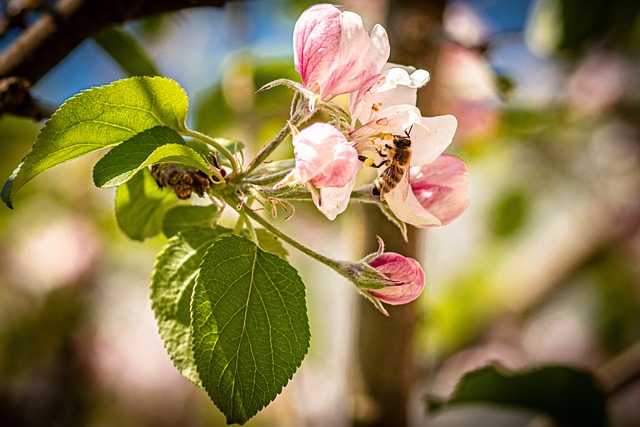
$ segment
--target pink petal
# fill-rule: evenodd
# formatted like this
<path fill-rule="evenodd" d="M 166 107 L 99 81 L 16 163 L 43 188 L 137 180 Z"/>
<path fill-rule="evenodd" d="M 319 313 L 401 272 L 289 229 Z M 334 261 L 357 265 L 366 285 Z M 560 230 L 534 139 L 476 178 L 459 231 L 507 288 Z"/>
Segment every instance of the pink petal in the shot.
<path fill-rule="evenodd" d="M 329 187 L 343 187 L 353 178 L 359 166 L 358 153 L 339 130 L 329 124 L 318 122 L 304 129 L 293 137 L 294 153 L 296 161 L 296 170 L 301 184 L 309 183 L 318 188 Z"/>
<path fill-rule="evenodd" d="M 344 12 L 342 16 L 342 37 L 339 52 L 323 83 L 321 82 L 323 98 L 330 99 L 338 95 L 366 90 L 374 84 L 389 56 L 390 50 L 387 33 L 382 26 L 376 24 L 370 36 L 364 29 L 360 16 L 351 12 Z"/>
<path fill-rule="evenodd" d="M 294 60 L 295 68 L 301 76 L 303 85 L 308 86 L 321 80 L 324 75 L 329 71 L 339 51 L 342 30 L 341 19 L 342 12 L 334 6 L 326 4 L 318 4 L 310 7 L 302 14 L 296 23 L 294 30 Z"/>
<path fill-rule="evenodd" d="M 414 259 L 405 257 L 399 254 L 391 252 L 387 252 L 381 254 L 368 264 L 390 279 L 397 283 L 380 289 L 370 289 L 368 292 L 375 297 L 384 302 L 393 305 L 404 304 L 414 300 L 420 295 L 424 288 L 425 282 L 425 274 L 419 263 Z"/>
<path fill-rule="evenodd" d="M 389 56 L 389 44 L 386 32 L 381 26 L 375 26 L 371 35 L 365 30 L 360 16 L 351 12 L 342 12 L 334 6 L 324 4 L 313 6 L 305 11 L 297 21 L 294 31 L 294 60 L 296 69 L 300 74 L 304 86 L 316 92 L 325 100 L 329 100 L 338 95 L 365 90 L 372 86 Z"/>
<path fill-rule="evenodd" d="M 443 154 L 430 164 L 411 168 L 411 185 L 413 193 L 423 208 L 437 217 L 444 226 L 457 218 L 466 210 L 469 204 L 468 195 L 468 184 L 466 177 L 468 170 L 465 164 L 457 157 Z"/>

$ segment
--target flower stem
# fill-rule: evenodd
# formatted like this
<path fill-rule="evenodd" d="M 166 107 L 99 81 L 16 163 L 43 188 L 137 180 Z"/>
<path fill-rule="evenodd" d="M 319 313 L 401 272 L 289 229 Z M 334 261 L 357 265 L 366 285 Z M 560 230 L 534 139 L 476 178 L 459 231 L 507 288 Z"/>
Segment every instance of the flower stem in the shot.
<path fill-rule="evenodd" d="M 275 198 L 287 200 L 298 201 L 308 201 L 312 200 L 312 196 L 308 190 L 301 189 L 299 186 L 291 187 L 288 186 L 276 189 L 257 186 L 255 184 L 251 189 L 257 194 L 258 194 L 264 198 Z"/>
<path fill-rule="evenodd" d="M 365 203 L 371 203 L 378 204 L 381 202 L 379 197 L 372 195 L 371 191 L 373 186 L 369 185 L 357 190 L 352 192 L 350 198 L 352 200 Z"/>
<path fill-rule="evenodd" d="M 292 168 L 284 170 L 267 174 L 259 175 L 253 176 L 255 177 L 250 177 L 243 179 L 243 184 L 264 185 L 271 184 L 281 180 L 285 177 L 291 172 Z"/>
<path fill-rule="evenodd" d="M 247 215 L 246 211 L 239 209 L 237 211 L 240 216 L 236 225 L 235 231 L 234 229 L 235 234 L 240 234 L 243 228 L 246 228 L 248 232 L 251 239 L 257 244 L 258 240 L 256 232 L 254 227 Z"/>
<path fill-rule="evenodd" d="M 244 211 L 246 215 L 261 225 L 261 226 L 275 235 L 285 242 L 312 258 L 328 266 L 347 278 L 351 278 L 347 273 L 340 262 L 329 258 L 316 252 L 309 248 L 303 245 L 280 230 L 268 221 L 255 212 L 249 209 L 245 209 Z"/>
<path fill-rule="evenodd" d="M 187 136 L 193 137 L 199 141 L 204 142 L 208 148 L 213 148 L 223 154 L 229 161 L 231 165 L 232 171 L 232 176 L 235 176 L 239 171 L 237 162 L 235 157 L 227 148 L 223 146 L 214 139 L 200 132 L 188 129 L 184 129 L 182 133 Z"/>
<path fill-rule="evenodd" d="M 307 110 L 303 109 L 297 111 L 291 118 L 290 120 L 271 141 L 258 152 L 245 169 L 239 176 L 240 179 L 248 175 L 268 158 L 279 145 L 288 137 L 291 132 L 291 125 L 298 126 L 303 123 L 311 117 L 312 113 Z"/>

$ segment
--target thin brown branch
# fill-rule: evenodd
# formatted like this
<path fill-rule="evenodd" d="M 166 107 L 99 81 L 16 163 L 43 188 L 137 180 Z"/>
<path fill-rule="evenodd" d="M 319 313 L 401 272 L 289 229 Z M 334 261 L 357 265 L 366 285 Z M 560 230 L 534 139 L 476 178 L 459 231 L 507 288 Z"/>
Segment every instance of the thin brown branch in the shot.
<path fill-rule="evenodd" d="M 221 7 L 231 0 L 59 0 L 53 7 L 49 7 L 39 20 L 25 29 L 19 37 L 0 54 L 0 116 L 6 113 L 41 120 L 49 117 L 56 108 L 39 102 L 30 95 L 29 88 L 60 62 L 80 44 L 104 28 L 131 20 L 161 13 L 194 7 L 209 6 Z"/>
<path fill-rule="evenodd" d="M 26 79 L 17 77 L 8 77 L 0 79 L 0 115 L 7 113 L 18 116 L 32 118 L 36 120 L 41 120 L 50 117 L 55 110 L 54 106 L 49 105 L 42 103 L 31 96 L 29 90 L 30 85 Z"/>
<path fill-rule="evenodd" d="M 160 13 L 201 6 L 212 6 L 221 7 L 230 0 L 59 0 L 52 10 L 26 29 L 15 41 L 0 54 L 0 78 L 15 76 L 25 78 L 32 84 L 37 81 L 62 60 L 83 41 L 90 37 L 98 31 L 108 26 L 122 23 L 126 21 Z"/>

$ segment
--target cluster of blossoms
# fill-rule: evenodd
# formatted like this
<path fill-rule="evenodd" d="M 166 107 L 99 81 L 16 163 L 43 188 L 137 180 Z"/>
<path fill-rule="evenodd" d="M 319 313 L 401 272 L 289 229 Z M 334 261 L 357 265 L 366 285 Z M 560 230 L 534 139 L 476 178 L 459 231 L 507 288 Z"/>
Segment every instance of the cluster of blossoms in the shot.
<path fill-rule="evenodd" d="M 386 30 L 377 24 L 370 33 L 365 30 L 360 16 L 326 3 L 309 7 L 298 19 L 294 32 L 294 65 L 303 83 L 294 87 L 306 102 L 301 105 L 308 110 L 329 106 L 328 110 L 333 119 L 330 123 L 316 122 L 301 130 L 293 128 L 293 142 L 296 165 L 293 171 L 275 187 L 280 188 L 293 184 L 303 184 L 310 191 L 315 205 L 328 219 L 333 219 L 345 210 L 352 196 L 358 171 L 367 166 L 376 166 L 380 181 L 393 160 L 394 137 L 410 138 L 410 151 L 398 172 L 403 173 L 378 197 L 368 195 L 378 203 L 385 204 L 399 221 L 422 228 L 445 225 L 461 215 L 468 206 L 467 193 L 466 166 L 459 158 L 443 153 L 452 140 L 458 123 L 453 116 L 424 117 L 416 106 L 417 90 L 430 80 L 428 71 L 389 63 L 390 46 Z M 364 260 L 394 285 L 367 290 L 369 295 L 391 304 L 401 304 L 415 299 L 424 288 L 424 272 L 415 260 L 392 253 L 382 253 L 382 249 Z M 339 95 L 349 95 L 348 112 L 331 101 Z M 362 190 L 371 193 L 371 185 Z"/>

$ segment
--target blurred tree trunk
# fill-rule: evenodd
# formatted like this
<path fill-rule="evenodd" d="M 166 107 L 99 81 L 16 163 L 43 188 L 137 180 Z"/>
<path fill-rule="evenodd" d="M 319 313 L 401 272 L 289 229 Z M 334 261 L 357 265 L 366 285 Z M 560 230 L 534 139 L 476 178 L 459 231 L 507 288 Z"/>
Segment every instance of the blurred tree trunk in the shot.
<path fill-rule="evenodd" d="M 354 425 L 360 427 L 402 427 L 408 424 L 408 404 L 411 391 L 422 374 L 417 364 L 414 340 L 416 326 L 420 319 L 420 310 L 416 303 L 399 306 L 387 306 L 390 318 L 383 316 L 367 300 L 359 299 L 359 328 L 357 342 L 357 357 L 360 369 L 362 392 L 366 398 L 365 409 L 361 410 L 356 405 Z M 406 64 L 432 71 L 439 51 L 442 17 L 446 0 L 437 0 L 426 2 L 415 0 L 390 1 L 387 27 L 391 43 L 391 62 Z M 374 206 L 368 205 L 363 207 L 365 229 L 369 233 L 376 232 L 384 241 L 387 252 L 397 252 L 410 257 L 419 258 L 418 247 L 419 230 L 409 227 L 409 243 L 404 241 L 398 229 Z M 427 89 L 420 90 L 418 104 L 424 116 L 432 115 L 433 109 L 424 95 L 433 93 L 434 83 L 433 78 Z M 363 250 L 365 254 L 374 252 L 377 248 L 375 239 L 367 239 Z"/>

